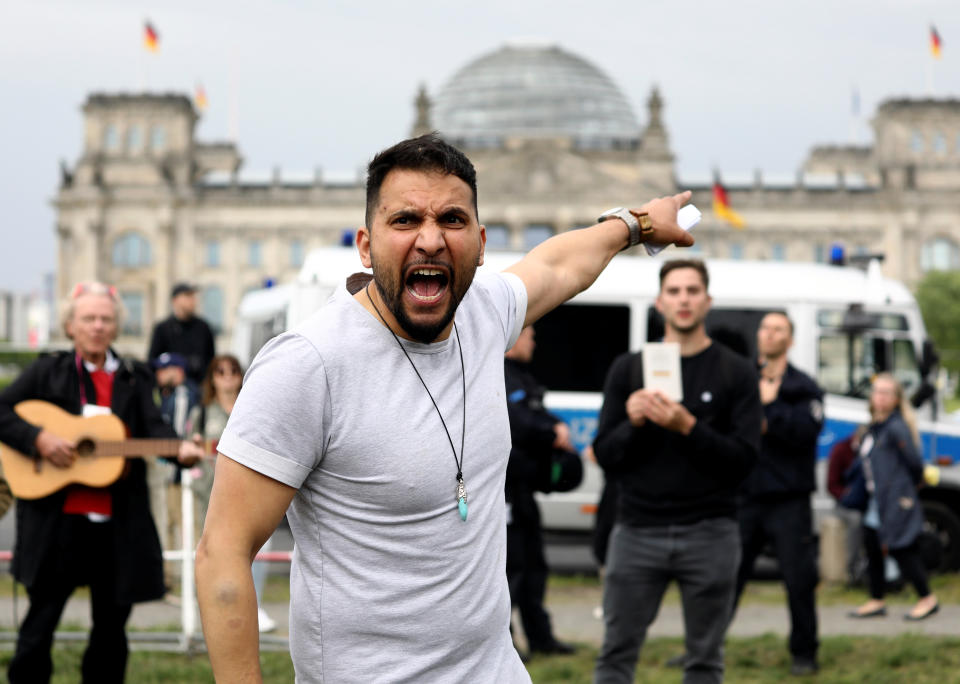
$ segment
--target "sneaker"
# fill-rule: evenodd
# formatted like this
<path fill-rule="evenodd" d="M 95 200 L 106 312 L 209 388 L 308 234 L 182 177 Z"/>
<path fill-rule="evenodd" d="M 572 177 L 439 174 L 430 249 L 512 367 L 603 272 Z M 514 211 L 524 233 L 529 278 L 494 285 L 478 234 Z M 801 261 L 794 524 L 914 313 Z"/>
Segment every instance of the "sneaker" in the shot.
<path fill-rule="evenodd" d="M 267 633 L 276 629 L 277 625 L 275 621 L 261 608 L 258 608 L 258 624 L 260 633 Z"/>
<path fill-rule="evenodd" d="M 794 658 L 792 664 L 790 672 L 792 676 L 807 676 L 816 674 L 818 672 L 819 668 L 816 660 L 808 658 Z"/>

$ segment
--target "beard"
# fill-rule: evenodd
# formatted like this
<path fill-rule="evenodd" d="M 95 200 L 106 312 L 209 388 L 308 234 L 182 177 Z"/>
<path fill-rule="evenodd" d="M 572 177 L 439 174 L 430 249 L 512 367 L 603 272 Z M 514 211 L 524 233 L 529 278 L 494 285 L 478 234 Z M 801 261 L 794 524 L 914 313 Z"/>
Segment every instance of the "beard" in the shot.
<path fill-rule="evenodd" d="M 371 262 L 373 273 L 373 279 L 383 301 L 400 326 L 413 340 L 423 343 L 430 343 L 436 340 L 454 317 L 457 307 L 469 288 L 475 274 L 478 263 L 461 275 L 452 264 L 435 260 L 420 259 L 404 267 L 401 272 L 409 272 L 412 267 L 421 267 L 438 266 L 445 268 L 449 274 L 449 280 L 446 286 L 450 292 L 449 303 L 440 318 L 434 322 L 417 322 L 411 319 L 403 304 L 403 292 L 406 284 L 400 275 L 386 268 L 381 268 L 371 252 Z"/>

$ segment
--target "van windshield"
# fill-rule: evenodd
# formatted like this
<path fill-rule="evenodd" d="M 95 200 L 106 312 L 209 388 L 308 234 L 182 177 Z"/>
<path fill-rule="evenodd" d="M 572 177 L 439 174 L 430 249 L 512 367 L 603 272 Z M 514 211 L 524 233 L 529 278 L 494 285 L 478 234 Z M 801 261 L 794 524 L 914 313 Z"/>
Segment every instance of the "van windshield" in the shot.
<path fill-rule="evenodd" d="M 888 325 L 876 327 L 885 329 L 844 330 L 842 326 L 821 328 L 818 344 L 818 383 L 829 393 L 861 398 L 868 398 L 872 377 L 878 372 L 889 371 L 903 386 L 907 395 L 919 388 L 920 380 L 916 350 L 905 329 Z M 818 318 L 821 325 L 830 321 L 822 312 Z"/>

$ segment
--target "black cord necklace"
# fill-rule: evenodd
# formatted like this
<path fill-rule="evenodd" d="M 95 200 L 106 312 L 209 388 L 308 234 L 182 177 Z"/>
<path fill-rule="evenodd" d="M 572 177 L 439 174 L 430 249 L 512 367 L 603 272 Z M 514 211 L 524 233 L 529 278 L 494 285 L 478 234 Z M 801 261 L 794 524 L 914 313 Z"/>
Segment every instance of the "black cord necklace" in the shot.
<path fill-rule="evenodd" d="M 432 402 L 439 417 L 451 447 L 457 468 L 456 478 L 457 482 L 456 496 L 459 514 L 464 522 L 467 518 L 467 495 L 462 472 L 462 468 L 464 453 L 466 408 L 465 369 L 459 333 L 455 321 L 453 326 L 455 331 L 461 364 L 462 387 L 463 397 L 463 420 L 460 458 L 458 458 L 451 436 L 437 403 L 409 354 L 399 338 L 390 327 L 370 295 L 368 283 L 365 289 L 369 301 L 385 326 L 394 338 L 416 374 Z"/>

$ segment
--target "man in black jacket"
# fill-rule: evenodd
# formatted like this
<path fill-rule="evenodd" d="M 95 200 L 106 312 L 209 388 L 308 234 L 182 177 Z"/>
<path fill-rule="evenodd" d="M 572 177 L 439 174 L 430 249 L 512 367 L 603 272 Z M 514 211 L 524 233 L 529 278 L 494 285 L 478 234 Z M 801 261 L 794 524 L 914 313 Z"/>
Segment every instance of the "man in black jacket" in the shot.
<path fill-rule="evenodd" d="M 810 496 L 815 488 L 815 465 L 818 437 L 823 421 L 823 392 L 809 376 L 788 363 L 787 353 L 793 341 L 793 324 L 784 313 L 770 312 L 762 319 L 757 335 L 760 366 L 759 391 L 764 413 L 763 432 L 759 460 L 741 488 L 740 528 L 742 543 L 742 560 L 737 579 L 737 600 L 751 574 L 755 560 L 768 542 L 772 544 L 786 586 L 791 620 L 790 650 L 793 660 L 791 672 L 799 676 L 817 672 L 817 619 L 814 592 L 818 581 L 817 549 L 812 526 Z"/>
<path fill-rule="evenodd" d="M 41 684 L 50 680 L 52 669 L 50 653 L 53 635 L 66 601 L 77 586 L 89 585 L 93 625 L 82 665 L 83 682 L 123 682 L 127 657 L 126 625 L 133 603 L 158 599 L 164 594 L 161 548 L 149 508 L 144 462 L 133 458 L 120 478 L 108 487 L 69 486 L 45 497 L 17 502 L 13 576 L 27 588 L 31 604 L 19 631 L 16 651 L 8 669 L 10 684 Z M 99 283 L 82 283 L 75 288 L 64 313 L 64 330 L 75 346 L 71 351 L 42 356 L 0 394 L 0 441 L 36 461 L 36 468 L 69 468 L 77 458 L 76 445 L 58 435 L 56 427 L 32 425 L 18 416 L 13 407 L 29 398 L 47 401 L 73 414 L 94 415 L 111 412 L 122 420 L 131 437 L 177 438 L 172 429 L 164 423 L 153 401 L 153 372 L 144 364 L 120 358 L 109 348 L 118 331 L 120 306 L 115 289 Z M 199 445 L 180 441 L 177 456 L 181 464 L 190 465 L 203 455 Z"/>
<path fill-rule="evenodd" d="M 536 381 L 529 369 L 535 347 L 533 326 L 528 326 L 522 331 L 515 344 L 505 355 L 505 383 L 512 444 L 506 475 L 507 529 L 507 573 L 512 604 L 518 608 L 530 653 L 567 654 L 575 652 L 573 647 L 555 639 L 548 614 L 543 607 L 548 570 L 544 553 L 539 510 L 533 491 L 550 484 L 553 449 L 573 450 L 568 426 L 545 409 L 543 403 L 544 390 Z"/>
<path fill-rule="evenodd" d="M 681 593 L 685 627 L 685 682 L 720 682 L 723 678 L 722 646 L 733 601 L 740 550 L 736 511 L 736 490 L 757 459 L 762 417 L 754 370 L 749 361 L 709 339 L 703 324 L 710 306 L 707 269 L 701 260 L 682 260 L 663 263 L 656 307 L 665 319 L 665 341 L 679 344 L 683 399 L 676 402 L 659 389 L 637 388 L 630 379 L 645 377 L 631 369 L 639 360 L 631 353 L 616 358 L 608 374 L 594 451 L 608 478 L 615 478 L 619 489 L 617 519 L 609 541 L 603 600 L 605 633 L 593 680 L 598 684 L 633 682 L 637 656 L 669 582 L 676 579 Z"/>
<path fill-rule="evenodd" d="M 196 287 L 186 283 L 180 283 L 174 286 L 171 295 L 171 315 L 154 326 L 147 360 L 154 360 L 165 352 L 178 353 L 187 360 L 186 373 L 188 378 L 199 387 L 202 383 L 208 367 L 215 354 L 214 338 L 209 325 L 201 318 L 195 315 L 196 309 Z"/>

